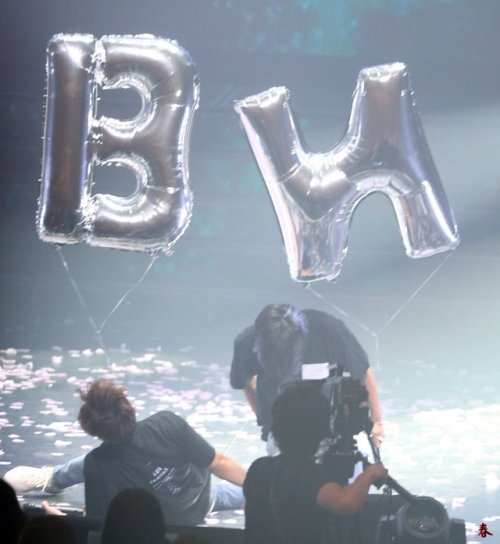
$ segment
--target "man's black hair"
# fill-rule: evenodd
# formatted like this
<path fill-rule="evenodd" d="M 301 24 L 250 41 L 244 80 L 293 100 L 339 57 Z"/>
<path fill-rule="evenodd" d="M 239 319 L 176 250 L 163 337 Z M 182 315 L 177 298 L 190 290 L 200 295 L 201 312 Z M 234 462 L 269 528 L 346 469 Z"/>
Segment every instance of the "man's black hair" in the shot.
<path fill-rule="evenodd" d="M 255 322 L 255 331 L 256 337 L 254 349 L 260 364 L 268 375 L 280 382 L 285 379 L 298 373 L 302 358 L 307 331 L 307 320 L 305 315 L 296 308 L 288 304 L 273 304 L 265 307 L 259 314 Z"/>
<path fill-rule="evenodd" d="M 284 454 L 307 456 L 316 452 L 320 441 L 329 435 L 330 410 L 328 400 L 314 387 L 310 383 L 299 382 L 289 385 L 272 406 L 272 419 L 271 430 L 280 450 Z"/>

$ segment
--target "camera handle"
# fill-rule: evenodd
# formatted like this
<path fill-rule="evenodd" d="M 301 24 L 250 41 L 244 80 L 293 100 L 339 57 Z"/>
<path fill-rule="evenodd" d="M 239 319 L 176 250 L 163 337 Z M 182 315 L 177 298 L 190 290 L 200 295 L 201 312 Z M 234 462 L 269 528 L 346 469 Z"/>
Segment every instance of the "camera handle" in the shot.
<path fill-rule="evenodd" d="M 418 498 L 402 486 L 395 480 L 391 476 L 387 476 L 385 484 L 395 491 L 401 496 L 409 503 L 416 502 Z M 372 437 L 369 433 L 366 433 L 368 438 L 369 443 L 371 447 L 374 459 L 376 463 L 381 463 L 381 458 L 379 448 L 375 444 Z"/>

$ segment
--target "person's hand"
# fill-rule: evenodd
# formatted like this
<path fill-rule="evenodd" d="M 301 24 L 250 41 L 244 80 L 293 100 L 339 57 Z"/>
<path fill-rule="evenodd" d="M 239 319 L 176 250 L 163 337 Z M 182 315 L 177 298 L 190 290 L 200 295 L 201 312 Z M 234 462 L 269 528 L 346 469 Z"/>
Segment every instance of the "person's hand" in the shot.
<path fill-rule="evenodd" d="M 388 476 L 388 471 L 381 463 L 377 463 L 369 466 L 366 470 L 370 475 L 372 479 L 372 483 L 375 487 L 380 488 L 385 482 Z"/>
<path fill-rule="evenodd" d="M 65 516 L 66 514 L 56 507 L 52 505 L 50 505 L 47 500 L 43 501 L 42 502 L 42 507 L 45 513 L 46 514 L 50 515 L 54 515 Z"/>
<path fill-rule="evenodd" d="M 384 429 L 381 421 L 374 423 L 372 429 L 371 434 L 374 443 L 377 448 L 380 448 L 384 439 L 385 435 Z"/>

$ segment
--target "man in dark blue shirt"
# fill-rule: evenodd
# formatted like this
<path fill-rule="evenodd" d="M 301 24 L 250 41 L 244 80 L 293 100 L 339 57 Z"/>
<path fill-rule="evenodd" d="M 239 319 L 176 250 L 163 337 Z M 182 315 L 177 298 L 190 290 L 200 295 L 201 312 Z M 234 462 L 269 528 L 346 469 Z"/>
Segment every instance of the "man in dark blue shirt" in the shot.
<path fill-rule="evenodd" d="M 235 340 L 233 357 L 230 374 L 231 386 L 236 389 L 243 389 L 246 397 L 257 418 L 257 423 L 262 427 L 262 439 L 267 440 L 269 435 L 271 406 L 278 395 L 280 387 L 288 381 L 300 379 L 302 365 L 318 363 L 338 364 L 355 379 L 360 380 L 367 390 L 370 413 L 373 424 L 372 435 L 377 446 L 381 444 L 384 434 L 375 378 L 369 366 L 367 355 L 357 340 L 342 321 L 324 312 L 313 310 L 300 310 L 288 304 L 273 304 L 265 307 L 259 314 L 254 324 L 242 331 Z"/>

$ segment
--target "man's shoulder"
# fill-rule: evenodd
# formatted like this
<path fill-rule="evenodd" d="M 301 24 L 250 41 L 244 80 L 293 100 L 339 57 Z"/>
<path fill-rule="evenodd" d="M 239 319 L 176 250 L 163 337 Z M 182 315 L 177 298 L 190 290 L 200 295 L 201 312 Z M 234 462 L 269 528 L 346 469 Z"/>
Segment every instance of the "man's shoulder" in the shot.
<path fill-rule="evenodd" d="M 330 314 L 323 311 L 311 309 L 307 309 L 302 312 L 306 316 L 310 332 L 314 334 L 317 330 L 321 330 L 325 329 L 331 331 L 338 331 L 346 329 L 344 322 Z"/>
<path fill-rule="evenodd" d="M 175 429 L 183 427 L 187 424 L 184 419 L 173 412 L 168 410 L 161 410 L 138 422 L 138 433 L 144 432 L 147 429 L 154 429 L 162 427 L 162 428 Z"/>
<path fill-rule="evenodd" d="M 277 456 L 266 456 L 255 459 L 252 463 L 251 463 L 249 471 L 253 467 L 269 466 L 273 466 L 276 462 Z"/>
<path fill-rule="evenodd" d="M 255 481 L 257 479 L 263 478 L 267 479 L 269 474 L 273 473 L 276 462 L 277 457 L 267 456 L 256 459 L 252 462 L 247 472 L 247 476 L 245 482 L 245 487 L 248 487 L 248 484 Z"/>
<path fill-rule="evenodd" d="M 331 479 L 324 466 L 316 463 L 313 459 L 305 458 L 299 464 L 295 458 L 281 454 L 277 456 L 267 456 L 256 459 L 250 466 L 247 477 L 251 480 L 265 480 L 275 474 L 277 470 L 286 473 L 293 471 L 298 478 L 302 478 L 306 475 L 316 480 L 320 480 L 323 484 Z"/>
<path fill-rule="evenodd" d="M 232 388 L 239 389 L 244 389 L 250 377 L 258 373 L 256 354 L 254 353 L 255 337 L 255 327 L 252 325 L 243 330 L 235 339 L 233 355 L 231 364 L 230 377 L 230 382 Z"/>
<path fill-rule="evenodd" d="M 250 325 L 241 331 L 236 337 L 234 342 L 235 346 L 243 346 L 247 344 L 253 346 L 255 339 L 255 325 Z"/>
<path fill-rule="evenodd" d="M 177 419 L 182 419 L 173 412 L 168 410 L 161 410 L 157 412 L 138 422 L 138 426 L 149 422 L 162 421 Z"/>
<path fill-rule="evenodd" d="M 106 444 L 103 443 L 98 446 L 85 455 L 84 462 L 84 468 L 85 472 L 91 471 L 94 472 L 100 467 L 102 463 L 105 463 L 109 456 L 107 451 L 108 449 Z"/>
<path fill-rule="evenodd" d="M 306 309 L 301 311 L 304 313 L 308 319 L 308 320 L 312 320 L 320 322 L 324 322 L 343 323 L 343 321 L 335 317 L 331 314 L 320 310 L 312 309 Z"/>

